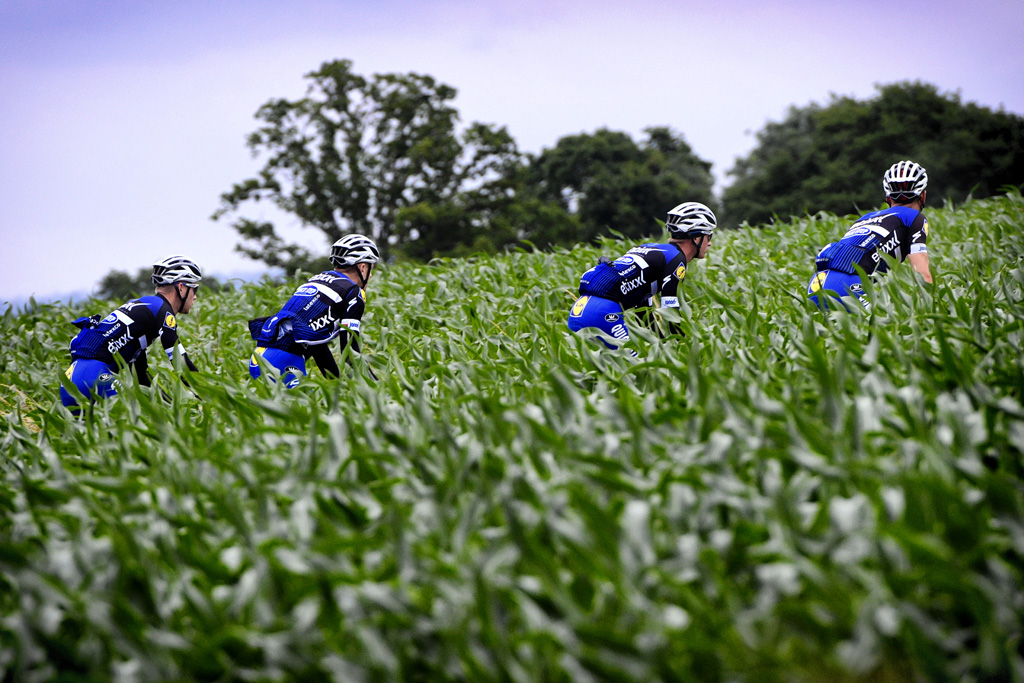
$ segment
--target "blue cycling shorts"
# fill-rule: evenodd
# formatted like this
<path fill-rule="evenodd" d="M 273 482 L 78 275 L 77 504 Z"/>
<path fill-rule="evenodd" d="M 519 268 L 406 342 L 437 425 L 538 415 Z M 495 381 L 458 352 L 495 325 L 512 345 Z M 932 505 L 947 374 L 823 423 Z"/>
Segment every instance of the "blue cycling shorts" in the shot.
<path fill-rule="evenodd" d="M 833 270 L 824 270 L 815 273 L 808 286 L 807 292 L 813 302 L 821 309 L 828 310 L 828 305 L 824 298 L 819 300 L 819 294 L 827 294 L 829 298 L 838 299 L 843 296 L 854 296 L 866 308 L 870 308 L 870 302 L 866 299 L 860 276 L 853 274 L 848 274 Z M 845 304 L 838 302 L 846 308 Z"/>
<path fill-rule="evenodd" d="M 256 357 L 260 356 L 272 366 L 279 371 L 286 387 L 290 389 L 298 385 L 300 376 L 308 375 L 305 360 L 302 356 L 278 349 L 257 346 L 249 361 L 249 371 L 252 378 L 259 378 L 262 374 Z"/>
<path fill-rule="evenodd" d="M 621 305 L 614 301 L 590 295 L 582 295 L 576 301 L 570 311 L 568 318 L 568 326 L 571 331 L 578 332 L 585 330 L 590 333 L 605 346 L 610 349 L 618 349 L 621 345 L 629 342 L 630 338 L 628 329 L 626 325 Z"/>
<path fill-rule="evenodd" d="M 117 381 L 115 372 L 105 363 L 98 360 L 76 359 L 65 372 L 66 377 L 85 397 L 91 400 L 98 398 L 109 398 L 117 395 Z M 61 385 L 60 394 L 62 404 L 75 412 L 79 405 L 75 397 Z"/>

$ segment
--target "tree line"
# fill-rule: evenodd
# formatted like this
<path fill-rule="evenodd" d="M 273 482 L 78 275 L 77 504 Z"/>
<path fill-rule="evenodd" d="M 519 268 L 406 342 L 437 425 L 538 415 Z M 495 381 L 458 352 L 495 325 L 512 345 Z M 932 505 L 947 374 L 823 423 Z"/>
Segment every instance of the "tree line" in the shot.
<path fill-rule="evenodd" d="M 735 180 L 722 194 L 726 220 L 736 223 L 759 224 L 777 216 L 786 218 L 824 210 L 841 215 L 867 210 L 880 204 L 882 171 L 897 160 L 910 158 L 928 169 L 930 201 L 949 200 L 960 203 L 970 195 L 977 199 L 995 195 L 1003 187 L 1024 184 L 1024 116 L 963 102 L 956 93 L 941 93 L 934 85 L 917 82 L 878 86 L 876 96 L 864 101 L 833 95 L 829 104 L 792 107 L 783 122 L 771 122 L 757 134 L 757 146 L 728 172 Z"/>
<path fill-rule="evenodd" d="M 379 74 L 368 78 L 355 73 L 349 60 L 329 61 L 310 74 L 307 94 L 299 100 L 273 99 L 257 110 L 259 128 L 247 137 L 247 147 L 265 163 L 256 176 L 240 182 L 222 196 L 214 219 L 228 218 L 241 237 L 240 252 L 270 265 L 287 268 L 307 266 L 323 258 L 281 238 L 272 222 L 245 217 L 245 206 L 266 200 L 326 235 L 328 243 L 352 232 L 372 236 L 389 257 L 420 259 L 495 250 L 526 243 L 540 247 L 581 242 L 613 230 L 630 237 L 648 234 L 652 216 L 659 216 L 682 198 L 713 202 L 711 164 L 697 157 L 682 136 L 666 127 L 650 127 L 638 143 L 625 133 L 607 130 L 565 137 L 539 155 L 524 154 L 505 127 L 474 122 L 460 129 L 454 88 L 421 74 Z"/>
<path fill-rule="evenodd" d="M 264 163 L 259 171 L 222 194 L 213 219 L 227 221 L 239 235 L 238 251 L 269 266 L 312 271 L 325 267 L 326 245 L 353 231 L 373 237 L 389 259 L 424 259 L 495 251 L 516 246 L 569 246 L 615 232 L 629 239 L 654 235 L 665 212 L 680 201 L 700 201 L 712 207 L 725 227 L 762 224 L 773 219 L 823 211 L 845 214 L 869 210 L 881 204 L 880 173 L 897 160 L 911 158 L 928 168 L 932 200 L 991 196 L 1004 186 L 1024 184 L 1024 116 L 961 101 L 957 93 L 943 93 L 928 83 L 906 82 L 877 86 L 877 93 L 866 101 L 833 95 L 826 105 L 793 106 L 781 122 L 769 122 L 757 135 L 755 148 L 726 173 L 734 179 L 718 198 L 713 193 L 712 163 L 698 156 L 681 133 L 668 126 L 649 126 L 638 141 L 626 133 L 605 129 L 563 137 L 538 154 L 524 153 L 504 126 L 474 122 L 461 127 L 455 88 L 420 73 L 357 75 L 350 60 L 334 60 L 307 74 L 308 90 L 300 99 L 272 98 L 256 111 L 257 129 L 246 137 L 246 147 Z M 246 210 L 265 201 L 325 235 L 325 249 L 317 254 L 285 240 L 272 222 L 246 216 Z M 108 287 L 101 294 L 119 294 Z"/>

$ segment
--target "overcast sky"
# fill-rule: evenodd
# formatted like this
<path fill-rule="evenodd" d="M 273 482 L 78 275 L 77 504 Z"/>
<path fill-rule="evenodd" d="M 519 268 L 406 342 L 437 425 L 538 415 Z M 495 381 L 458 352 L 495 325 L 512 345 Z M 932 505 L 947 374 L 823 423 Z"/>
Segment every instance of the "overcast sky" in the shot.
<path fill-rule="evenodd" d="M 748 154 L 765 123 L 783 119 L 789 106 L 828 102 L 830 94 L 870 98 L 878 84 L 921 79 L 978 104 L 1024 114 L 1024 0 L 931 1 L 720 0 L 716 2 L 497 0 L 335 0 L 274 2 L 267 0 L 0 0 L 0 302 L 33 294 L 43 299 L 90 289 L 112 268 L 133 272 L 170 253 L 185 253 L 218 276 L 261 269 L 233 251 L 237 236 L 226 223 L 209 220 L 221 194 L 259 168 L 243 143 L 259 106 L 273 97 L 301 97 L 307 84 L 303 76 L 330 59 L 349 58 L 358 74 L 418 71 L 459 89 L 455 104 L 463 119 L 505 125 L 524 151 L 539 152 L 563 136 L 607 127 L 640 138 L 645 127 L 666 124 L 682 134 L 699 156 L 712 162 L 719 190 L 736 158 Z M 321 234 L 292 225 L 287 234 L 308 245 L 323 245 Z"/>

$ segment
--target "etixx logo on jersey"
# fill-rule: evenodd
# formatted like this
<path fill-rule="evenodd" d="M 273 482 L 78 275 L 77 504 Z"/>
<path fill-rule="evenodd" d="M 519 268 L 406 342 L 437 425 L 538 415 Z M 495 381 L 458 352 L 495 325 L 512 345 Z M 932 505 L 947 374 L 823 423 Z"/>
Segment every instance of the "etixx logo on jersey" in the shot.
<path fill-rule="evenodd" d="M 335 322 L 336 318 L 331 315 L 329 310 L 328 312 L 316 319 L 310 322 L 310 326 L 313 331 L 318 331 L 330 325 Z"/>
<path fill-rule="evenodd" d="M 589 299 L 588 294 L 583 296 L 579 297 L 573 306 L 571 312 L 571 316 L 577 317 L 581 315 Z"/>
<path fill-rule="evenodd" d="M 682 280 L 685 276 L 686 272 L 686 265 L 682 263 L 675 269 L 675 276 L 678 280 Z"/>
<path fill-rule="evenodd" d="M 168 313 L 165 318 L 165 322 L 164 323 L 167 328 L 172 329 L 176 329 L 176 319 L 172 313 Z"/>
<path fill-rule="evenodd" d="M 620 290 L 623 295 L 625 295 L 641 286 L 643 283 L 642 275 L 638 277 L 624 281 L 620 285 Z"/>

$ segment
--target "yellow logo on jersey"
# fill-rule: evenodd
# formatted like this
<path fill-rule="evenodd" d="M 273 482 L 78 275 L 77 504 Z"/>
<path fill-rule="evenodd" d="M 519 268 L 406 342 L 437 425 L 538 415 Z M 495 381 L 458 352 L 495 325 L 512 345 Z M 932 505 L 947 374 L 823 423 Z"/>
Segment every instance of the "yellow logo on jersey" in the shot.
<path fill-rule="evenodd" d="M 68 367 L 65 373 L 66 376 L 69 380 L 73 378 L 72 377 L 77 361 L 75 361 Z"/>
<path fill-rule="evenodd" d="M 577 317 L 581 315 L 589 300 L 589 295 L 585 295 L 580 297 L 579 297 L 572 308 L 571 313 L 572 317 Z"/>
<path fill-rule="evenodd" d="M 686 264 L 680 264 L 675 271 L 675 277 L 681 281 L 685 277 L 686 271 Z"/>
<path fill-rule="evenodd" d="M 250 363 L 254 366 L 258 366 L 257 356 L 263 356 L 268 348 L 264 347 L 257 347 L 254 352 L 251 356 Z"/>
<path fill-rule="evenodd" d="M 928 236 L 929 232 L 929 224 L 927 220 L 928 219 L 925 219 L 923 227 L 924 232 L 926 237 Z"/>
<path fill-rule="evenodd" d="M 361 300 L 365 303 L 366 299 L 365 289 L 360 289 L 359 292 L 359 296 Z"/>
<path fill-rule="evenodd" d="M 817 273 L 814 277 L 811 284 L 810 288 L 812 293 L 815 293 L 819 291 L 823 288 L 827 273 L 823 271 Z"/>
<path fill-rule="evenodd" d="M 176 329 L 176 320 L 173 314 L 167 313 L 165 320 L 165 326 L 171 329 Z"/>

